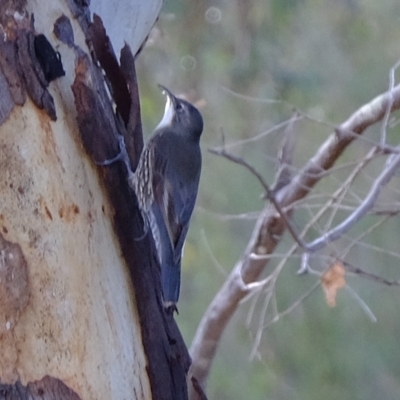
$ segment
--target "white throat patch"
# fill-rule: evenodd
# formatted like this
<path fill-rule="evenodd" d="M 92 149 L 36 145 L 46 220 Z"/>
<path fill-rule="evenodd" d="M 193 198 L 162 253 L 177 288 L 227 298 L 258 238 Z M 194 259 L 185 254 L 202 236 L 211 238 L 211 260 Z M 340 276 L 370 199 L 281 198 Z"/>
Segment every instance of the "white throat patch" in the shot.
<path fill-rule="evenodd" d="M 163 128 L 171 125 L 175 112 L 173 104 L 171 100 L 167 94 L 167 100 L 166 102 L 164 114 L 162 119 L 155 129 L 158 129 Z"/>

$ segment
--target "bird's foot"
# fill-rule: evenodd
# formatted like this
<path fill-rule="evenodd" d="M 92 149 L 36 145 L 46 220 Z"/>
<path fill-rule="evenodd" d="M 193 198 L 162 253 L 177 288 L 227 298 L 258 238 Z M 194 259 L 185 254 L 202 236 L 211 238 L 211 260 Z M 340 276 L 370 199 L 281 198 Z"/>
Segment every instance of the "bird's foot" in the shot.
<path fill-rule="evenodd" d="M 164 308 L 167 314 L 169 315 L 173 315 L 174 312 L 179 315 L 179 312 L 176 303 L 172 302 L 165 302 L 164 300 Z"/>
<path fill-rule="evenodd" d="M 107 166 L 112 164 L 115 162 L 119 161 L 123 161 L 126 167 L 128 175 L 128 181 L 130 185 L 133 180 L 134 176 L 134 174 L 132 171 L 130 160 L 127 151 L 124 136 L 122 135 L 117 135 L 118 139 L 119 149 L 119 153 L 114 157 L 110 159 L 102 161 L 95 161 L 97 165 L 103 166 Z"/>

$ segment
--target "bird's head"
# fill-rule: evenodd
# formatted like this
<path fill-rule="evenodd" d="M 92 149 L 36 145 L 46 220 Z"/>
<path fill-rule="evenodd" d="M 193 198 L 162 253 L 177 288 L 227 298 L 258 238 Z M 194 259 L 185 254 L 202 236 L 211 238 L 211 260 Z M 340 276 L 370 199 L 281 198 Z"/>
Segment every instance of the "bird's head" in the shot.
<path fill-rule="evenodd" d="M 156 129 L 160 129 L 169 127 L 190 137 L 197 140 L 199 139 L 203 130 L 203 119 L 198 109 L 186 100 L 176 97 L 170 90 L 160 84 L 159 86 L 167 98 L 164 115 Z"/>

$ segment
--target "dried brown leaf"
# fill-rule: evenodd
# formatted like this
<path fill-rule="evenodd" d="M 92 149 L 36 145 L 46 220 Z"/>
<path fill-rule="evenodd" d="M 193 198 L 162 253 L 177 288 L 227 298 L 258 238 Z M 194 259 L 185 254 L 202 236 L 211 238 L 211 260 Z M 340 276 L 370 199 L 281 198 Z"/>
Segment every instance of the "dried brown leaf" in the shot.
<path fill-rule="evenodd" d="M 346 283 L 345 276 L 345 271 L 344 267 L 342 263 L 337 261 L 327 269 L 324 273 L 321 278 L 322 286 L 324 290 L 327 303 L 331 307 L 335 307 L 336 303 L 336 298 L 338 290 L 344 287 Z"/>

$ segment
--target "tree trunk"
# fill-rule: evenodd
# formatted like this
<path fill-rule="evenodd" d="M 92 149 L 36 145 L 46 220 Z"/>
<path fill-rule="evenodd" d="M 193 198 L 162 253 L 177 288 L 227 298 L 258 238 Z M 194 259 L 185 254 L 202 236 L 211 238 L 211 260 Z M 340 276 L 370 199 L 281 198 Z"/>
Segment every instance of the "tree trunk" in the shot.
<path fill-rule="evenodd" d="M 118 163 L 106 168 L 96 166 L 94 162 L 113 157 L 119 152 L 117 134 L 124 134 L 133 166 L 142 148 L 140 113 L 133 57 L 128 46 L 124 48 L 119 66 L 99 19 L 90 25 L 85 2 L 63 1 L 7 0 L 0 3 L 0 20 L 3 39 L 0 43 L 0 310 L 0 399 L 187 399 L 185 376 L 190 363 L 187 351 L 173 318 L 165 314 L 160 299 L 159 268 L 150 234 L 138 241 L 144 228 L 134 193 L 127 186 L 125 169 Z M 116 112 L 105 86 L 103 75 L 98 62 L 106 73 Z M 52 52 L 44 36 L 61 55 Z"/>

